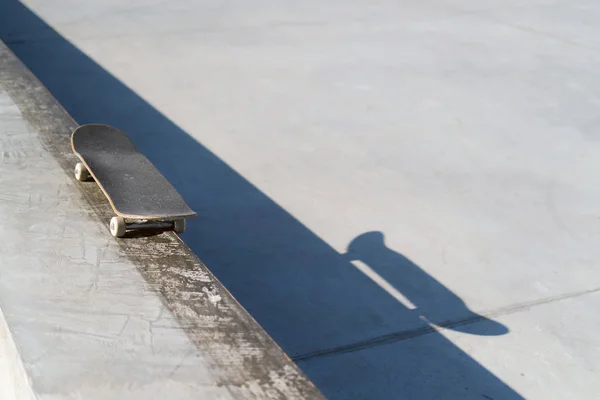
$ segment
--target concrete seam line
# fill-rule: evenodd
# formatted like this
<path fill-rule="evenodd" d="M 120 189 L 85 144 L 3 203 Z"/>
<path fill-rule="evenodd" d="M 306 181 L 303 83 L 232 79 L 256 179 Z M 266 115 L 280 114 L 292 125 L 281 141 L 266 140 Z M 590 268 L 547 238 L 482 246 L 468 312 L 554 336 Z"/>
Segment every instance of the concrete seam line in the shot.
<path fill-rule="evenodd" d="M 518 303 L 486 312 L 482 312 L 475 317 L 447 321 L 439 324 L 432 324 L 419 328 L 395 332 L 348 344 L 331 348 L 323 349 L 295 356 L 292 359 L 297 362 L 311 360 L 313 359 L 349 353 L 375 347 L 382 346 L 406 340 L 414 339 L 432 333 L 450 330 L 454 327 L 479 323 L 487 318 L 492 318 L 511 314 L 525 310 L 528 310 L 534 307 L 561 301 L 599 292 L 600 288 L 594 288 L 586 290 L 573 292 L 547 297 L 523 303 Z"/>

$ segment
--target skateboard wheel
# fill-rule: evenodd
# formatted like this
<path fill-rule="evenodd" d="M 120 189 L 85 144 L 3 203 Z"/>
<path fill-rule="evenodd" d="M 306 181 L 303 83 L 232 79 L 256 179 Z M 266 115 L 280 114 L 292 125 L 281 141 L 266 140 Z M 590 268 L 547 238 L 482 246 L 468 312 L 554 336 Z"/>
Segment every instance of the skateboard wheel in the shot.
<path fill-rule="evenodd" d="M 177 233 L 184 233 L 186 228 L 186 220 L 184 219 L 176 219 L 178 220 L 174 220 L 174 231 Z"/>
<path fill-rule="evenodd" d="M 115 237 L 122 237 L 125 235 L 126 231 L 126 224 L 124 218 L 116 216 L 117 217 L 112 217 L 110 221 L 110 230 L 111 234 Z"/>
<path fill-rule="evenodd" d="M 75 178 L 79 181 L 84 181 L 89 178 L 90 175 L 88 170 L 87 169 L 83 164 L 84 163 L 77 163 L 75 167 Z"/>

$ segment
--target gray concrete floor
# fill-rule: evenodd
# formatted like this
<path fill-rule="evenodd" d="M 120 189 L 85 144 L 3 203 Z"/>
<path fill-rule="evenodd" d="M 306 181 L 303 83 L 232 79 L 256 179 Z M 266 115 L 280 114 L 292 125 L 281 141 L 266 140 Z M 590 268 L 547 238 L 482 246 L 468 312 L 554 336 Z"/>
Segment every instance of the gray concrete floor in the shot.
<path fill-rule="evenodd" d="M 566 399 L 597 399 L 600 395 L 600 344 L 597 338 L 600 279 L 598 238 L 600 233 L 600 3 L 591 0 L 425 1 L 177 1 L 4 1 L 0 7 L 0 36 L 36 74 L 79 123 L 105 122 L 126 130 L 201 215 L 183 238 L 330 399 Z"/>

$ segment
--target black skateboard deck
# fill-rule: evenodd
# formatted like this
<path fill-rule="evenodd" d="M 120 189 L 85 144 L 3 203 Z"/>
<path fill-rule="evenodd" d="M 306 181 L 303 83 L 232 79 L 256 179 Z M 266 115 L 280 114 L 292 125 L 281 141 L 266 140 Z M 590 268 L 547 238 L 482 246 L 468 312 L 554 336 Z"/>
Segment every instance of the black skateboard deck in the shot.
<path fill-rule="evenodd" d="M 85 180 L 91 175 L 104 193 L 118 217 L 116 224 L 125 224 L 125 219 L 137 221 L 134 225 L 130 224 L 126 228 L 142 228 L 140 221 L 149 222 L 143 227 L 167 227 L 156 223 L 163 221 L 178 222 L 184 226 L 184 219 L 196 216 L 178 192 L 145 156 L 141 154 L 135 145 L 125 133 L 116 128 L 101 124 L 88 124 L 76 128 L 71 137 L 73 151 L 82 161 L 76 167 L 76 179 Z M 113 223 L 111 219 L 111 233 L 113 230 Z M 121 235 L 125 232 L 121 229 Z"/>

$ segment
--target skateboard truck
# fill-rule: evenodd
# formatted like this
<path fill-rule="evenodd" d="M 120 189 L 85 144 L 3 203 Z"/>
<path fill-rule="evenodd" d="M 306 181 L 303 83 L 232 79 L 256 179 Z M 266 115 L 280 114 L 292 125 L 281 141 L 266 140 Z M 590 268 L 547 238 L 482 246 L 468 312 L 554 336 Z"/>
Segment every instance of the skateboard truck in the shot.
<path fill-rule="evenodd" d="M 186 219 L 176 219 L 172 221 L 159 220 L 137 221 L 127 222 L 125 218 L 119 216 L 111 217 L 110 224 L 110 232 L 115 237 L 123 237 L 127 230 L 167 230 L 171 229 L 177 233 L 184 233 L 186 226 Z"/>

